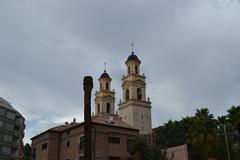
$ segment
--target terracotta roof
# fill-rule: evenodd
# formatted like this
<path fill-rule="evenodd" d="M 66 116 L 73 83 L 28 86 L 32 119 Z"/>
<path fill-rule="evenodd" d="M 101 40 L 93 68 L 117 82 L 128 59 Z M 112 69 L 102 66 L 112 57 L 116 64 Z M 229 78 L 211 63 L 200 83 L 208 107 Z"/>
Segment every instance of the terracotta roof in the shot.
<path fill-rule="evenodd" d="M 135 127 L 126 123 L 122 121 L 120 117 L 117 115 L 110 115 L 112 116 L 106 115 L 96 115 L 98 116 L 93 116 L 92 118 L 92 122 L 95 123 L 106 125 L 120 127 L 129 129 L 140 130 L 136 128 Z"/>
<path fill-rule="evenodd" d="M 75 123 L 77 122 L 73 123 L 62 125 L 57 126 L 49 129 L 31 138 L 31 140 L 36 138 L 39 137 L 39 136 L 49 132 L 62 132 L 69 129 L 77 126 L 83 124 L 83 122 L 81 123 Z"/>
<path fill-rule="evenodd" d="M 127 129 L 136 130 L 140 130 L 133 126 L 126 123 L 122 121 L 120 117 L 117 115 L 110 115 L 112 116 L 106 115 L 97 115 L 92 117 L 92 123 L 103 125 L 111 126 L 114 127 L 118 127 Z M 49 129 L 31 138 L 32 139 L 39 137 L 39 136 L 48 132 L 62 132 L 72 128 L 74 128 L 84 124 L 84 122 L 78 123 L 74 122 L 76 123 L 71 123 L 63 125 L 60 125 Z"/>
<path fill-rule="evenodd" d="M 54 127 L 48 130 L 59 132 L 63 131 L 76 126 L 80 124 L 81 123 L 71 123 L 69 124 L 61 125 Z"/>

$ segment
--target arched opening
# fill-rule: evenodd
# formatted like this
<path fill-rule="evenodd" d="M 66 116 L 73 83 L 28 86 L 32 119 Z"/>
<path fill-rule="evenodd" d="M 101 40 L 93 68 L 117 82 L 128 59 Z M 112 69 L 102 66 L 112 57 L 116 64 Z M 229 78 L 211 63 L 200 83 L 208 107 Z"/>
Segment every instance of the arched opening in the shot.
<path fill-rule="evenodd" d="M 108 90 L 109 89 L 109 85 L 107 81 L 106 86 L 106 90 Z"/>
<path fill-rule="evenodd" d="M 142 100 L 142 93 L 140 88 L 137 88 L 137 98 L 138 100 Z"/>
<path fill-rule="evenodd" d="M 135 74 L 138 74 L 138 66 L 136 64 L 135 69 Z"/>
<path fill-rule="evenodd" d="M 107 103 L 107 113 L 110 113 L 110 103 Z"/>
<path fill-rule="evenodd" d="M 97 113 L 100 113 L 100 104 L 98 104 L 97 109 Z"/>
<path fill-rule="evenodd" d="M 126 100 L 129 100 L 129 89 L 127 89 L 126 92 Z"/>
<path fill-rule="evenodd" d="M 100 91 L 102 88 L 102 83 L 100 83 Z"/>
<path fill-rule="evenodd" d="M 130 74 L 130 66 L 128 66 L 128 74 Z"/>

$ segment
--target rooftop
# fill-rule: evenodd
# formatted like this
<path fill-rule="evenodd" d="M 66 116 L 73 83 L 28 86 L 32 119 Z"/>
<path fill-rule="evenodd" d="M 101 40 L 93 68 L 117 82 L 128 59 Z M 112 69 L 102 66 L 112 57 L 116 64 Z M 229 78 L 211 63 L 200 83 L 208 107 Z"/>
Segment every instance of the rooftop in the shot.
<path fill-rule="evenodd" d="M 138 129 L 133 126 L 126 123 L 122 121 L 120 117 L 117 115 L 110 115 L 112 116 L 106 115 L 98 115 L 96 116 L 92 116 L 92 123 L 95 124 L 103 125 L 107 126 L 123 128 L 125 129 L 136 130 L 136 131 L 140 129 Z M 79 123 L 75 122 L 67 123 L 67 121 L 64 125 L 60 125 L 49 129 L 44 132 L 41 133 L 31 138 L 32 139 L 36 138 L 41 135 L 48 132 L 62 132 L 73 128 L 78 127 L 85 124 L 84 123 L 84 122 Z"/>

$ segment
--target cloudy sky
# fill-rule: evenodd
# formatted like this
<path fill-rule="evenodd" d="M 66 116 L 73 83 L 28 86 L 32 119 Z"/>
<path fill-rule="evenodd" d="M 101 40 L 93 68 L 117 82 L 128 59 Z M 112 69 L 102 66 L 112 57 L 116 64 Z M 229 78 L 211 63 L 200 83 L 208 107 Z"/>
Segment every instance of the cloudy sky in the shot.
<path fill-rule="evenodd" d="M 219 115 L 225 114 L 227 109 L 232 105 L 240 104 L 239 92 L 240 88 L 240 4 L 239 0 L 158 0 L 154 1 L 132 0 L 119 1 L 107 0 L 97 0 L 89 1 L 73 0 L 69 1 L 63 0 L 41 0 L 37 1 L 29 0 L 16 1 L 10 0 L 5 1 L 1 0 L 0 5 L 0 96 L 11 102 L 26 118 L 26 133 L 25 142 L 29 142 L 31 137 L 51 127 L 72 120 L 75 116 L 79 122 L 83 119 L 83 94 L 82 83 L 84 75 L 92 75 L 94 79 L 94 87 L 93 94 L 98 88 L 98 78 L 103 71 L 105 62 L 107 62 L 107 70 L 113 79 L 112 86 L 116 91 L 116 107 L 122 95 L 121 88 L 121 76 L 126 73 L 125 60 L 130 54 L 132 40 L 135 45 L 135 52 L 142 62 L 141 67 L 141 72 L 147 75 L 147 95 L 151 98 L 153 126 L 155 127 L 171 119 L 179 119 L 183 116 L 194 114 L 196 108 L 207 106 L 212 114 Z"/>

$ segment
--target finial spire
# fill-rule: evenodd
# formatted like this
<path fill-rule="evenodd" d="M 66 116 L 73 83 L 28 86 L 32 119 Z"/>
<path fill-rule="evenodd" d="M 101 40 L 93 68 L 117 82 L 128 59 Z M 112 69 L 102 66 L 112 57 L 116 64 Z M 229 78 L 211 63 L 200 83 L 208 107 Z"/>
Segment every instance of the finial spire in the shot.
<path fill-rule="evenodd" d="M 131 45 L 132 49 L 132 54 L 134 54 L 134 43 L 132 41 Z"/>
<path fill-rule="evenodd" d="M 107 63 L 105 61 L 104 63 L 104 72 L 106 72 L 106 67 Z"/>

